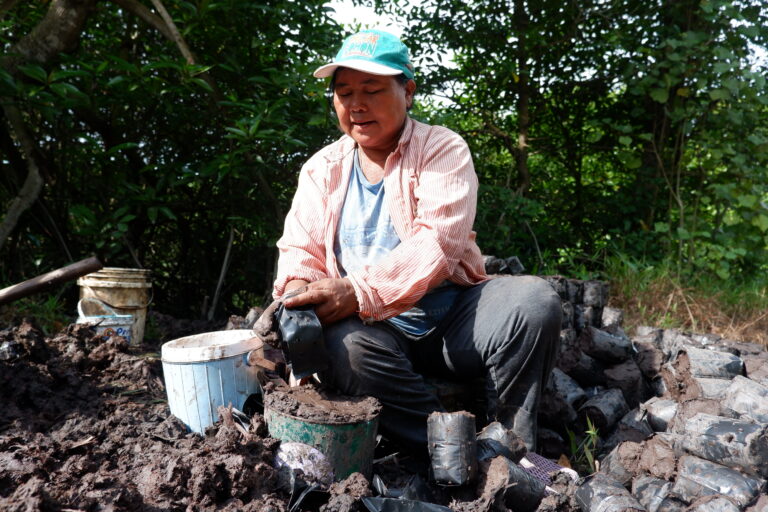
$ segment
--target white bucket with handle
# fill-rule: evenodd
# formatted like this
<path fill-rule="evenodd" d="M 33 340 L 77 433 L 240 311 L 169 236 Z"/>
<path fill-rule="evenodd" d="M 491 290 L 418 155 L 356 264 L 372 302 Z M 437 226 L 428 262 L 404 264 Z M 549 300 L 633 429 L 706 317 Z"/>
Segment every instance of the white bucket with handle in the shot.
<path fill-rule="evenodd" d="M 263 342 L 248 329 L 209 332 L 180 338 L 163 344 L 161 351 L 163 371 L 170 412 L 184 423 L 192 432 L 203 433 L 205 429 L 219 419 L 218 406 L 231 406 L 242 411 L 246 402 L 251 395 L 261 393 L 258 375 L 261 368 L 249 363 L 249 355 L 264 357 Z"/>
<path fill-rule="evenodd" d="M 84 298 L 79 300 L 77 305 L 78 313 L 77 324 L 87 324 L 94 327 L 98 336 L 100 336 L 105 341 L 110 337 L 115 335 L 124 337 L 130 344 L 132 337 L 132 327 L 134 323 L 134 316 L 130 314 L 120 314 L 114 311 L 111 307 L 99 300 L 94 298 Z"/>

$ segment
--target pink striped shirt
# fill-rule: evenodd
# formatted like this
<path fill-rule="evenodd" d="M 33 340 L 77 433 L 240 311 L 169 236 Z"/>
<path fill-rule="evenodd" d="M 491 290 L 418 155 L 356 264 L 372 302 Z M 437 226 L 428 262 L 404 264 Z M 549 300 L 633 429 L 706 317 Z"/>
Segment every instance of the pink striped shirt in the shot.
<path fill-rule="evenodd" d="M 362 319 L 384 320 L 408 310 L 430 289 L 446 279 L 461 285 L 472 285 L 488 279 L 472 227 L 476 212 L 477 180 L 469 148 L 461 137 L 447 128 L 427 125 L 408 118 L 397 147 L 388 157 L 384 170 L 385 197 L 392 221 L 401 243 L 378 263 L 347 275 L 354 288 Z M 346 135 L 313 155 L 302 168 L 292 206 L 286 218 L 283 235 L 277 243 L 279 259 L 273 294 L 276 299 L 282 295 L 288 282 L 299 279 L 312 282 L 322 278 L 341 278 L 333 249 L 335 232 L 343 204 L 352 167 L 354 140 Z"/>

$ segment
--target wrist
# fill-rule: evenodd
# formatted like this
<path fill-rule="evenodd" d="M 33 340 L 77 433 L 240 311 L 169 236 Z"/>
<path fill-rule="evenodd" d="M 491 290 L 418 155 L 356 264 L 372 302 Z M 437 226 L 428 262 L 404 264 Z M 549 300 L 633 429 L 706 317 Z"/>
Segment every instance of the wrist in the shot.
<path fill-rule="evenodd" d="M 349 301 L 354 304 L 354 311 L 357 312 L 360 310 L 359 302 L 354 287 L 349 279 L 345 277 L 342 280 L 345 290 L 346 295 L 349 297 Z"/>

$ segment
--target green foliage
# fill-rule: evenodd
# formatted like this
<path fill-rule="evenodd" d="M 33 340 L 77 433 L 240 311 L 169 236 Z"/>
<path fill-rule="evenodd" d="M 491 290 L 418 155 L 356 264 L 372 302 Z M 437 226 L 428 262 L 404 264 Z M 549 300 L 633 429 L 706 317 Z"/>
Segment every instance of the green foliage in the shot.
<path fill-rule="evenodd" d="M 566 429 L 569 440 L 569 447 L 571 455 L 571 462 L 577 472 L 581 474 L 591 474 L 597 471 L 595 462 L 595 458 L 599 441 L 599 433 L 589 417 L 587 417 L 587 429 L 582 436 L 577 436 L 571 429 Z"/>
<path fill-rule="evenodd" d="M 527 265 L 547 254 L 543 267 L 563 268 L 563 255 L 582 253 L 574 258 L 582 261 L 611 245 L 634 256 L 656 260 L 672 257 L 679 272 L 714 274 L 721 279 L 764 273 L 768 259 L 768 125 L 767 62 L 754 60 L 754 48 L 765 50 L 768 37 L 768 10 L 760 3 L 734 4 L 725 0 L 677 2 L 674 6 L 657 2 L 608 3 L 591 1 L 568 5 L 547 0 L 518 0 L 509 4 L 427 0 L 414 7 L 408 2 L 369 2 L 404 19 L 406 41 L 415 49 L 419 83 L 442 99 L 429 105 L 425 116 L 443 122 L 464 135 L 472 148 L 482 185 L 477 227 L 483 250 L 519 254 Z"/>
<path fill-rule="evenodd" d="M 420 102 L 413 115 L 454 129 L 469 141 L 480 183 L 476 229 L 482 250 L 499 256 L 518 255 L 531 272 L 559 272 L 581 277 L 602 276 L 607 255 L 619 252 L 634 260 L 667 267 L 671 275 L 746 282 L 768 271 L 768 101 L 765 60 L 755 60 L 755 48 L 765 50 L 768 39 L 768 9 L 761 3 L 687 0 L 678 3 L 521 0 L 505 3 L 426 0 L 422 2 L 366 2 L 395 15 L 406 27 L 404 38 L 416 59 Z M 195 61 L 184 59 L 176 44 L 129 12 L 102 2 L 89 15 L 77 45 L 45 62 L 15 61 L 14 46 L 37 27 L 51 3 L 19 2 L 0 19 L 0 99 L 21 109 L 46 184 L 40 197 L 22 217 L 0 251 L 0 272 L 11 285 L 95 252 L 107 265 L 152 268 L 156 307 L 175 315 L 196 316 L 208 312 L 228 248 L 232 256 L 215 313 L 221 317 L 261 303 L 271 287 L 277 241 L 302 162 L 337 134 L 324 97 L 324 84 L 310 76 L 315 65 L 334 53 L 343 34 L 321 1 L 220 2 L 165 2 Z M 22 188 L 28 170 L 16 136 L 4 115 L 0 127 L 0 200 L 6 209 Z"/>
<path fill-rule="evenodd" d="M 135 16 L 107 2 L 91 14 L 77 49 L 46 63 L 22 62 L 18 74 L 0 73 L 0 93 L 10 96 L 20 107 L 36 141 L 47 184 L 39 201 L 21 220 L 10 241 L 2 250 L 3 273 L 18 281 L 95 252 L 106 265 L 152 269 L 156 307 L 173 314 L 193 317 L 209 309 L 227 249 L 230 229 L 235 229 L 230 262 L 216 314 L 243 313 L 260 302 L 271 286 L 275 242 L 282 229 L 282 217 L 288 208 L 301 164 L 335 134 L 327 122 L 322 83 L 311 76 L 311 68 L 327 55 L 341 34 L 322 2 L 245 2 L 226 0 L 219 2 L 172 2 L 166 4 L 179 30 L 195 56 L 196 64 L 186 62 L 176 45 Z M 12 143 L 6 123 L 0 125 L 0 140 L 10 156 L 0 161 L 0 199 L 5 203 L 17 194 L 26 175 L 25 163 Z M 10 11 L 0 26 L 0 43 L 6 52 L 36 25 L 49 3 L 30 4 Z M 41 259 L 43 268 L 33 268 L 28 262 Z"/>

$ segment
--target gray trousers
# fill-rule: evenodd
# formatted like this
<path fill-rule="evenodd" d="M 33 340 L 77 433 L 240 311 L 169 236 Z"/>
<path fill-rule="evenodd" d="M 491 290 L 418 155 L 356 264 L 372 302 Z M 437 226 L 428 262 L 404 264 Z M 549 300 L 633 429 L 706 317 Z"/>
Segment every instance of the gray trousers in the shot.
<path fill-rule="evenodd" d="M 535 449 L 537 409 L 543 389 L 555 363 L 559 341 L 562 312 L 560 298 L 546 281 L 532 276 L 503 276 L 463 290 L 442 322 L 433 332 L 418 340 L 410 339 L 383 321 L 367 327 L 355 316 L 325 327 L 324 335 L 332 366 L 320 375 L 322 381 L 348 395 L 367 395 L 376 397 L 383 405 L 379 428 L 385 436 L 415 448 L 427 446 L 426 419 L 431 412 L 445 410 L 425 384 L 424 374 L 460 379 L 486 378 L 490 419 L 496 419 L 521 436 L 530 450 Z"/>

